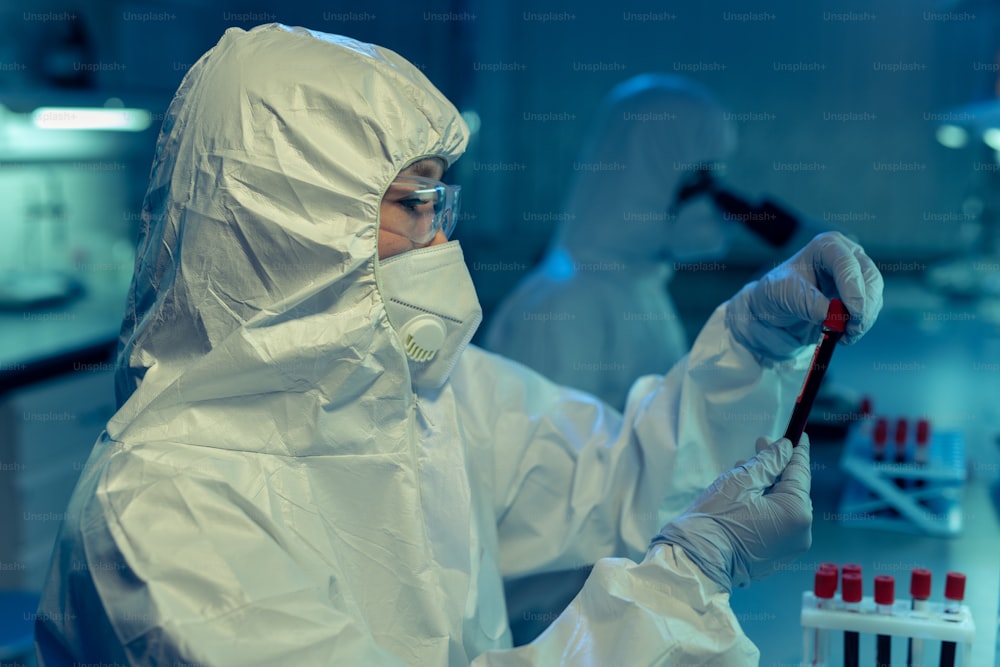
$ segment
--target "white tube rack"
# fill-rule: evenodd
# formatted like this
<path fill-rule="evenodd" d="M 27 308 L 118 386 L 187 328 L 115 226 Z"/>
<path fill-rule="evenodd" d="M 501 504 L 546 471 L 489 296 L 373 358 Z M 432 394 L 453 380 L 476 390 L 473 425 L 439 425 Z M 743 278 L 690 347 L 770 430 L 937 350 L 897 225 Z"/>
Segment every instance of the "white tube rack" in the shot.
<path fill-rule="evenodd" d="M 842 601 L 838 598 L 822 600 L 823 608 L 819 604 L 820 600 L 810 591 L 804 591 L 802 601 L 801 624 L 803 628 L 803 666 L 811 664 L 814 648 L 813 644 L 814 630 L 851 631 L 867 635 L 885 635 L 937 642 L 954 642 L 961 650 L 957 651 L 958 665 L 971 667 L 971 655 L 975 634 L 975 625 L 969 608 L 964 605 L 953 606 L 938 602 L 929 602 L 924 610 L 912 610 L 910 600 L 899 600 L 894 603 L 891 614 L 878 614 L 873 597 L 864 597 L 854 611 L 847 611 Z"/>
<path fill-rule="evenodd" d="M 888 461 L 875 461 L 871 429 L 855 428 L 849 432 L 839 466 L 850 476 L 841 501 L 838 518 L 841 523 L 850 526 L 916 532 L 945 537 L 957 535 L 962 529 L 961 501 L 967 475 L 963 439 L 960 432 L 950 431 L 933 432 L 928 440 L 926 464 L 914 463 L 915 445 L 912 441 L 906 444 L 904 463 L 892 462 L 896 452 L 894 442 L 886 443 L 885 450 Z"/>

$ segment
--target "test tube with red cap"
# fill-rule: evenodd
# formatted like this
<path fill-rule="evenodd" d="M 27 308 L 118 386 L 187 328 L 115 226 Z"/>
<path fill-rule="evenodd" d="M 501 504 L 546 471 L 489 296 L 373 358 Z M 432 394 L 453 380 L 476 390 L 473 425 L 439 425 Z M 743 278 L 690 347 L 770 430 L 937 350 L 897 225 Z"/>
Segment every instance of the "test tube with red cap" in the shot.
<path fill-rule="evenodd" d="M 859 410 L 863 418 L 864 417 L 868 417 L 872 414 L 873 404 L 871 397 L 867 396 L 863 396 L 860 403 L 860 408 Z"/>
<path fill-rule="evenodd" d="M 925 468 L 929 459 L 929 454 L 928 450 L 930 435 L 930 423 L 928 419 L 923 418 L 918 420 L 916 428 L 916 437 L 914 459 L 919 468 Z M 926 480 L 919 477 L 916 481 L 916 487 L 924 487 Z"/>
<path fill-rule="evenodd" d="M 891 615 L 894 602 L 894 577 L 886 575 L 877 575 L 874 581 L 876 610 L 878 614 Z M 891 649 L 892 639 L 891 635 L 879 634 L 876 641 L 876 666 L 881 667 L 891 667 Z"/>
<path fill-rule="evenodd" d="M 930 569 L 916 568 L 911 571 L 910 589 L 911 603 L 911 611 L 926 611 L 929 605 L 928 601 L 931 594 L 931 585 L 932 575 Z M 908 667 L 924 667 L 924 653 L 923 640 L 911 638 L 908 641 L 908 652 L 907 663 Z"/>
<path fill-rule="evenodd" d="M 944 612 L 946 616 L 950 614 L 958 614 L 960 610 L 960 604 L 964 598 L 966 578 L 964 574 L 956 572 L 948 572 L 946 576 L 945 593 L 945 603 Z M 940 667 L 954 667 L 957 644 L 953 642 L 947 641 L 942 643 L 940 657 Z"/>
<path fill-rule="evenodd" d="M 822 563 L 817 570 L 814 577 L 814 594 L 817 599 L 817 608 L 822 609 L 830 608 L 837 589 L 838 572 L 834 563 Z M 814 632 L 813 639 L 813 656 L 811 666 L 828 665 L 829 655 L 829 630 L 817 628 Z"/>
<path fill-rule="evenodd" d="M 835 298 L 830 300 L 826 318 L 822 325 L 822 338 L 814 353 L 805 381 L 796 401 L 790 420 L 783 437 L 790 440 L 793 446 L 797 445 L 805 428 L 809 414 L 823 378 L 831 360 L 836 344 L 844 334 L 850 315 L 841 300 Z"/>
<path fill-rule="evenodd" d="M 841 587 L 841 598 L 844 604 L 845 611 L 857 613 L 860 609 L 860 604 L 862 600 L 862 577 L 861 572 L 847 571 L 847 565 L 842 568 Z M 855 631 L 844 631 L 844 667 L 859 667 L 859 633 Z"/>
<path fill-rule="evenodd" d="M 888 422 L 886 418 L 879 418 L 876 422 L 873 434 L 874 456 L 875 460 L 880 462 L 885 460 L 885 451 L 888 432 Z"/>

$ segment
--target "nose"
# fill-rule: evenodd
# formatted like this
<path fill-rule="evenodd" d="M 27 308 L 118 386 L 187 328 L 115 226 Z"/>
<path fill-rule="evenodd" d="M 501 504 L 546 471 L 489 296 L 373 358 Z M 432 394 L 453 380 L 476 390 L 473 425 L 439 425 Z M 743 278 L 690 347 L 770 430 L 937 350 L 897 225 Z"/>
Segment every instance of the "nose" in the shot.
<path fill-rule="evenodd" d="M 434 237 L 427 243 L 423 247 L 438 245 L 448 242 L 447 238 L 442 230 L 438 230 Z"/>

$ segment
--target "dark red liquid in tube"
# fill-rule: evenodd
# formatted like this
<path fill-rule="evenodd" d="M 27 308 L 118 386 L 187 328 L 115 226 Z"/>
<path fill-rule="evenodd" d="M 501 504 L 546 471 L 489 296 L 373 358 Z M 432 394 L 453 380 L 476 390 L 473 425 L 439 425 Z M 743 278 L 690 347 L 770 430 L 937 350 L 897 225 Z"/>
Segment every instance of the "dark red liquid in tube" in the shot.
<path fill-rule="evenodd" d="M 814 354 L 806 379 L 798 397 L 784 437 L 790 440 L 793 446 L 797 445 L 805 428 L 812 406 L 832 356 L 836 344 L 843 335 L 850 316 L 840 299 L 831 299 L 826 318 L 822 327 L 822 338 Z"/>

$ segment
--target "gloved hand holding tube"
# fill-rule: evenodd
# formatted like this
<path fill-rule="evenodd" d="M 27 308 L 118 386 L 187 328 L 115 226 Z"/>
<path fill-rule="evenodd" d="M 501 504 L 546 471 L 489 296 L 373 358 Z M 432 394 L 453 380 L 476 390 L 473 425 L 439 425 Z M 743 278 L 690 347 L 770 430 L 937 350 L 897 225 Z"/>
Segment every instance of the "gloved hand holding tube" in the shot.
<path fill-rule="evenodd" d="M 796 448 L 784 437 L 770 444 L 765 438 L 757 439 L 757 456 L 716 479 L 683 514 L 665 525 L 651 544 L 664 543 L 679 545 L 707 576 L 727 591 L 748 585 L 750 581 L 762 579 L 777 571 L 779 563 L 792 560 L 811 546 L 812 505 L 809 492 L 811 479 L 808 436 L 803 434 Z"/>
<path fill-rule="evenodd" d="M 760 358 L 777 362 L 791 358 L 803 347 L 820 340 L 822 323 L 826 320 L 831 297 L 842 301 L 850 316 L 842 342 L 850 345 L 861 338 L 873 325 L 882 307 L 884 281 L 875 264 L 865 253 L 862 247 L 836 231 L 818 235 L 800 251 L 756 281 L 749 283 L 729 301 L 726 316 L 727 325 L 735 339 Z"/>

